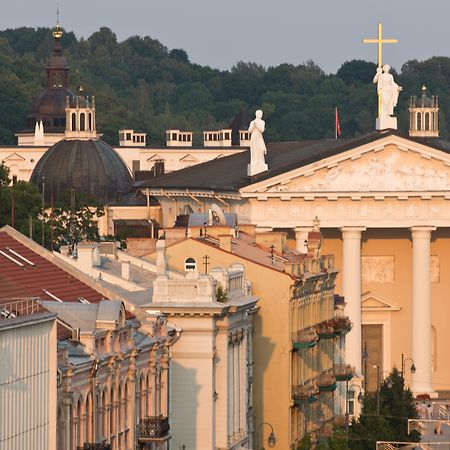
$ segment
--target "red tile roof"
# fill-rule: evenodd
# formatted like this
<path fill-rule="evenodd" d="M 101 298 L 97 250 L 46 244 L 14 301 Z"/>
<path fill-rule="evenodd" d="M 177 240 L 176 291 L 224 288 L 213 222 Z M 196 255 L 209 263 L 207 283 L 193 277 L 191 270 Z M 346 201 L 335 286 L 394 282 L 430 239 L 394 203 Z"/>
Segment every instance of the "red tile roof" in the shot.
<path fill-rule="evenodd" d="M 49 293 L 64 301 L 78 301 L 78 298 L 84 298 L 93 303 L 97 303 L 104 297 L 102 294 L 46 259 L 5 232 L 0 232 L 0 303 L 10 302 L 14 298 L 38 297 L 47 300 L 55 300 Z M 29 261 L 34 265 L 29 264 L 23 258 Z"/>

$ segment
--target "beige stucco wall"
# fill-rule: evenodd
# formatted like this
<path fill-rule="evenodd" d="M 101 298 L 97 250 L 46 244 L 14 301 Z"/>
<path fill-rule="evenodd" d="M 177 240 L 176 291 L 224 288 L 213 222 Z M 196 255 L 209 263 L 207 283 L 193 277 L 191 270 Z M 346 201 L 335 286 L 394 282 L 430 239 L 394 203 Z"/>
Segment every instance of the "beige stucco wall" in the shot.
<path fill-rule="evenodd" d="M 269 428 L 258 426 L 263 422 L 268 422 L 273 426 L 277 441 L 275 449 L 285 450 L 289 447 L 290 405 L 291 401 L 290 356 L 291 343 L 289 329 L 289 302 L 292 279 L 287 275 L 193 240 L 189 239 L 167 248 L 166 253 L 169 265 L 184 271 L 184 262 L 186 258 L 193 257 L 197 262 L 197 266 L 200 272 L 204 271 L 203 259 L 204 255 L 209 255 L 209 269 L 218 266 L 226 267 L 233 263 L 239 262 L 245 266 L 246 279 L 251 281 L 253 285 L 253 295 L 259 298 L 259 311 L 254 317 L 254 344 L 253 349 L 254 369 L 253 373 L 254 383 L 254 395 L 255 429 L 259 432 L 258 445 L 262 446 L 262 431 L 266 440 L 268 436 Z"/>
<path fill-rule="evenodd" d="M 394 275 L 393 282 L 362 282 L 362 298 L 374 298 L 399 307 L 398 311 L 387 309 L 380 311 L 368 311 L 363 308 L 363 323 L 378 323 L 383 325 L 384 349 L 383 370 L 389 371 L 393 365 L 401 370 L 401 353 L 406 357 L 411 357 L 411 349 L 412 255 L 412 247 L 411 232 L 407 229 L 370 229 L 362 233 L 362 257 L 369 256 L 389 256 L 394 257 Z M 435 390 L 450 391 L 450 383 L 449 379 L 450 363 L 446 349 L 450 338 L 450 331 L 447 323 L 449 310 L 448 301 L 448 281 L 450 277 L 450 264 L 447 257 L 450 253 L 450 229 L 441 228 L 432 233 L 431 256 L 439 256 L 439 282 L 432 283 L 432 325 L 438 332 L 433 335 L 434 356 L 435 366 L 433 372 L 433 386 Z M 324 253 L 333 253 L 335 257 L 335 263 L 338 270 L 342 269 L 342 242 L 340 230 L 323 230 L 324 238 Z M 342 274 L 337 277 L 337 293 L 342 293 Z M 410 381 L 409 362 L 405 370 L 406 382 Z"/>

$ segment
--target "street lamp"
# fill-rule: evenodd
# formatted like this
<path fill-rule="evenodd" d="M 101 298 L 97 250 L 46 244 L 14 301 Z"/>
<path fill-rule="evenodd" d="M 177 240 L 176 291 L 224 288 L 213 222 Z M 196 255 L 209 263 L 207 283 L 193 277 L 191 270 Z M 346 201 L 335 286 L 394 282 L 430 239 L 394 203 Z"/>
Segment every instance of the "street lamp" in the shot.
<path fill-rule="evenodd" d="M 410 370 L 413 375 L 416 371 L 416 367 L 412 358 L 406 357 L 408 358 L 404 358 L 404 354 L 403 353 L 401 354 L 402 360 L 402 370 L 401 372 L 403 380 L 404 378 L 404 374 L 406 362 L 409 361 L 411 362 Z"/>
<path fill-rule="evenodd" d="M 267 439 L 267 443 L 270 448 L 271 448 L 275 447 L 276 443 L 276 438 L 273 430 L 273 426 L 270 423 L 266 422 L 262 422 L 258 427 L 257 439 L 258 441 L 259 432 L 261 428 L 265 425 L 269 426 L 271 430 L 271 431 L 268 438 Z M 263 441 L 264 443 L 264 439 L 263 437 Z M 258 450 L 258 446 L 257 444 L 257 448 Z M 264 449 L 264 447 L 261 448 Z"/>
<path fill-rule="evenodd" d="M 358 402 L 361 403 L 363 400 L 362 390 L 361 386 L 354 384 L 353 384 L 349 386 L 348 384 L 348 380 L 347 379 L 346 386 L 346 402 L 345 423 L 345 429 L 347 446 L 348 448 L 349 432 L 349 401 L 348 394 L 350 390 L 354 392 L 354 390 L 350 388 L 357 388 L 359 389 L 359 393 L 357 397 Z M 354 393 L 353 395 L 354 398 Z"/>
<path fill-rule="evenodd" d="M 364 345 L 364 350 L 362 354 L 363 365 L 364 375 L 364 391 L 367 391 L 367 364 L 369 356 L 368 354 L 367 347 L 367 342 L 365 342 Z"/>
<path fill-rule="evenodd" d="M 380 366 L 376 365 L 373 365 L 373 369 L 377 369 L 377 415 L 381 414 L 380 413 L 380 398 L 381 382 L 381 378 L 382 374 L 387 373 L 388 375 L 386 384 L 389 389 L 392 389 L 393 385 L 393 382 L 390 376 L 389 372 L 380 370 Z"/>

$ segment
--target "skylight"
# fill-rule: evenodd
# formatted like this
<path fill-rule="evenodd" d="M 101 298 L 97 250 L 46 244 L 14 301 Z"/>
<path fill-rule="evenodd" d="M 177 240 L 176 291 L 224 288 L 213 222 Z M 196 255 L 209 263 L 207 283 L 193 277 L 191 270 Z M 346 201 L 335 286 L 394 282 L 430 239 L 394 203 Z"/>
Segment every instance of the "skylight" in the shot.
<path fill-rule="evenodd" d="M 21 267 L 24 267 L 24 264 L 23 264 L 19 261 L 16 259 L 12 257 L 6 253 L 4 251 L 0 250 L 0 254 L 4 256 L 12 262 Z"/>
<path fill-rule="evenodd" d="M 35 266 L 35 264 L 26 258 L 21 255 L 17 252 L 8 247 L 5 248 L 12 254 L 21 260 L 25 262 L 31 266 Z"/>

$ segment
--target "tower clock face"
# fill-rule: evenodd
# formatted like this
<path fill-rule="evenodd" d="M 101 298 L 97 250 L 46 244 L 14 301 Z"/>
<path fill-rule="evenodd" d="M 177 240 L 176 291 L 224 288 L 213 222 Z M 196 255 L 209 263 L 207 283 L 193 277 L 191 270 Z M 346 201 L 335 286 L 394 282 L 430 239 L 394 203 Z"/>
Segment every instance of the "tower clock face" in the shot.
<path fill-rule="evenodd" d="M 63 85 L 63 77 L 62 73 L 53 73 L 52 76 L 52 87 L 55 88 L 61 88 Z"/>

